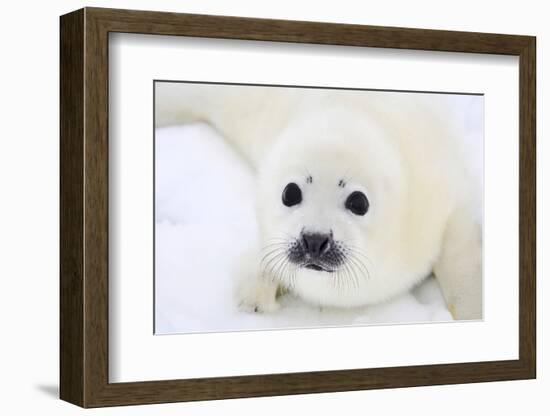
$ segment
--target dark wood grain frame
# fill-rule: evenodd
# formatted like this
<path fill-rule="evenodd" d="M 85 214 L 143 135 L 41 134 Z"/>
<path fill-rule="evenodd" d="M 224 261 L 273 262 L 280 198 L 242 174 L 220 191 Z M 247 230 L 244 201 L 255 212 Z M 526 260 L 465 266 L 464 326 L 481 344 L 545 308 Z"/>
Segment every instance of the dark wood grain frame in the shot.
<path fill-rule="evenodd" d="M 526 379 L 536 378 L 536 178 L 535 173 L 536 39 L 529 36 L 443 31 L 216 16 L 90 8 L 85 8 L 63 16 L 60 20 L 60 136 L 61 143 L 60 214 L 60 398 L 83 407 L 89 407 L 344 391 L 385 388 Z M 116 32 L 320 44 L 511 55 L 520 56 L 519 107 L 520 122 L 518 147 L 520 156 L 519 215 L 519 360 L 279 374 L 124 383 L 109 383 L 108 376 L 108 65 L 108 34 Z"/>

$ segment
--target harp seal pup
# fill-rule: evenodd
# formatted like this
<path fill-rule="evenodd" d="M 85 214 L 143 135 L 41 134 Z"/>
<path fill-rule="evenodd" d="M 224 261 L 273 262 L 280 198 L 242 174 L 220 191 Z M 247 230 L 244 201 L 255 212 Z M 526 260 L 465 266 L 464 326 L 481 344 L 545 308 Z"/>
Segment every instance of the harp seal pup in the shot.
<path fill-rule="evenodd" d="M 270 312 L 279 308 L 278 294 L 288 291 L 315 305 L 346 308 L 382 302 L 407 291 L 431 273 L 437 278 L 450 311 L 456 320 L 482 319 L 481 227 L 480 223 L 481 187 L 470 166 L 464 142 L 444 117 L 445 97 L 436 95 L 334 90 L 156 83 L 156 126 L 200 120 L 211 124 L 251 163 L 257 173 L 257 214 L 262 244 L 243 257 L 238 273 L 237 300 L 242 309 L 255 312 Z"/>

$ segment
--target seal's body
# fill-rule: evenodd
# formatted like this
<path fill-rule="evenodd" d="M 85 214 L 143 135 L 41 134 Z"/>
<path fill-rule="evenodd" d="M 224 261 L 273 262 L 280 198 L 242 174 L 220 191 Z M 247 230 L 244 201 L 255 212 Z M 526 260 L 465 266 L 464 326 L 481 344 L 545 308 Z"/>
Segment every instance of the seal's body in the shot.
<path fill-rule="evenodd" d="M 253 311 L 271 311 L 278 307 L 277 294 L 287 289 L 312 304 L 348 307 L 377 303 L 408 290 L 432 272 L 438 279 L 449 308 L 456 319 L 481 319 L 481 229 L 477 219 L 480 208 L 479 181 L 472 174 L 464 143 L 444 115 L 445 96 L 379 92 L 157 83 L 157 125 L 200 120 L 210 123 L 245 156 L 258 173 L 257 211 L 262 244 L 243 260 L 239 273 L 238 298 L 242 308 Z"/>

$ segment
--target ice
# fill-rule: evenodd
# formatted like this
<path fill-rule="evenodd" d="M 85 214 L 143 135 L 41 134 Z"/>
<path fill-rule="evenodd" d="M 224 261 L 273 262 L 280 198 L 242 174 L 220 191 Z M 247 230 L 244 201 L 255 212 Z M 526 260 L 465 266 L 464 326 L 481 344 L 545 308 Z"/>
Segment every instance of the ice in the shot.
<path fill-rule="evenodd" d="M 351 309 L 321 308 L 307 304 L 288 294 L 281 299 L 282 307 L 279 311 L 267 314 L 252 314 L 239 311 L 234 296 L 234 271 L 240 254 L 258 241 L 254 204 L 254 172 L 214 129 L 205 124 L 193 124 L 161 128 L 156 130 L 156 181 L 155 274 L 155 334 L 165 334 L 330 326 L 361 325 L 448 321 L 452 319 L 446 307 L 436 280 L 430 277 L 414 290 L 380 305 Z"/>

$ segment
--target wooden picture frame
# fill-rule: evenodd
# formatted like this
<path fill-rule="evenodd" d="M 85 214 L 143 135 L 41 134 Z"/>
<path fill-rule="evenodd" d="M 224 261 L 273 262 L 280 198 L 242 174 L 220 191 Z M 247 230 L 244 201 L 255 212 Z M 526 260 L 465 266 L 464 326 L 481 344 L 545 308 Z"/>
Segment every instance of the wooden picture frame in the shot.
<path fill-rule="evenodd" d="M 61 210 L 60 221 L 60 398 L 83 407 L 92 407 L 343 391 L 536 378 L 536 274 L 536 220 L 535 65 L 536 43 L 534 37 L 524 36 L 275 20 L 92 8 L 86 8 L 62 16 L 60 20 L 60 136 L 61 144 L 60 163 Z M 519 360 L 514 360 L 297 373 L 122 383 L 110 383 L 108 377 L 108 169 L 108 34 L 114 32 L 339 45 L 472 53 L 514 55 L 519 57 L 520 180 L 519 185 Z"/>

